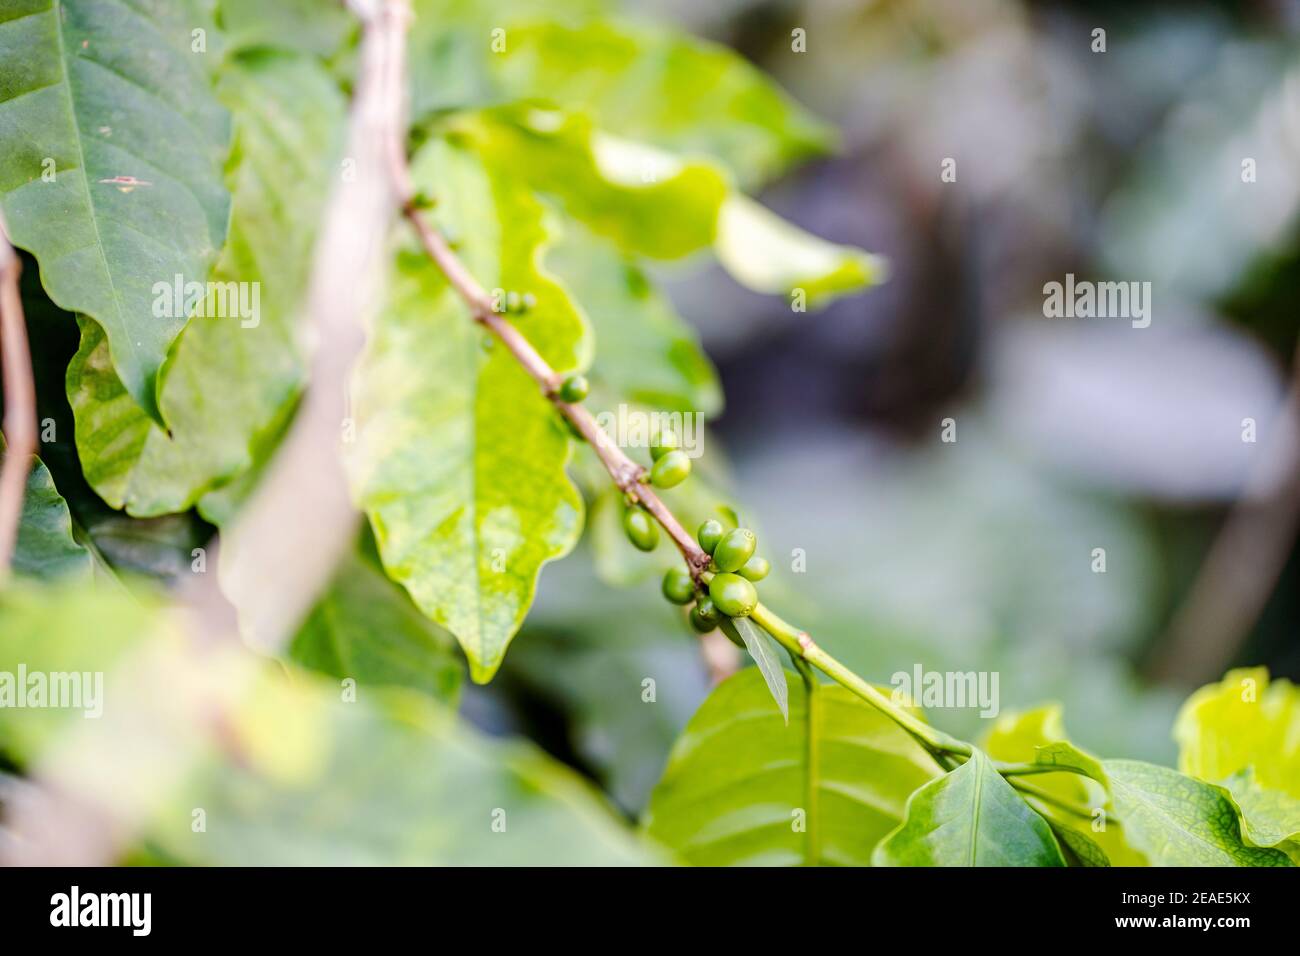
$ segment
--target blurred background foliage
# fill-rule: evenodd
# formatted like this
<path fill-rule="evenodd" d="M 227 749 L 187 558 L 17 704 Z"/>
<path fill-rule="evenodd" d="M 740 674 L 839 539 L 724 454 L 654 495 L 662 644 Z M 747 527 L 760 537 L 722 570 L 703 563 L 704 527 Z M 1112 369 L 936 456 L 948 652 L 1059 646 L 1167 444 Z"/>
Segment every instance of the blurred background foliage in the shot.
<path fill-rule="evenodd" d="M 1156 682 L 1171 620 L 1262 446 L 1239 441 L 1242 418 L 1276 426 L 1291 370 L 1300 264 L 1300 5 L 1285 2 L 1184 4 L 918 0 L 914 2 L 656 2 L 634 6 L 738 49 L 841 132 L 838 153 L 801 166 L 760 194 L 763 201 L 810 232 L 886 255 L 892 266 L 887 284 L 808 316 L 739 287 L 717 267 L 659 270 L 679 311 L 696 327 L 719 370 L 727 403 L 704 447 L 711 458 L 725 449 L 737 506 L 773 559 L 777 603 L 844 661 L 882 684 L 897 670 L 999 670 L 1003 711 L 1061 700 L 1075 738 L 1098 753 L 1171 762 L 1173 713 L 1189 684 Z M 627 812 L 640 811 L 675 735 L 707 692 L 707 670 L 651 579 L 624 591 L 592 580 L 592 529 L 583 552 L 543 572 L 539 602 L 507 658 L 500 684 L 468 692 L 466 707 L 483 723 L 522 730 L 596 777 Z M 1300 676 L 1295 547 L 1249 640 L 1196 670 L 1192 683 L 1215 680 L 1223 663 L 1266 663 L 1276 675 Z M 1153 324 L 1144 330 L 1116 320 L 1044 319 L 1042 284 L 1075 276 L 1152 282 Z M 973 710 L 947 710 L 930 718 L 958 734 L 981 735 L 986 725 Z M 1238 174 L 1242 156 L 1256 159 L 1259 182 L 1245 187 Z M 640 703 L 643 677 L 656 679 L 658 706 Z M 940 182 L 940 162 L 957 159 L 958 183 Z M 957 443 L 939 441 L 944 417 L 957 420 Z M 793 29 L 807 30 L 808 53 L 791 52 Z M 1090 51 L 1093 28 L 1106 29 L 1106 53 Z M 1092 572 L 1095 547 L 1106 548 L 1106 574 Z M 807 573 L 791 572 L 792 549 L 805 553 Z"/>

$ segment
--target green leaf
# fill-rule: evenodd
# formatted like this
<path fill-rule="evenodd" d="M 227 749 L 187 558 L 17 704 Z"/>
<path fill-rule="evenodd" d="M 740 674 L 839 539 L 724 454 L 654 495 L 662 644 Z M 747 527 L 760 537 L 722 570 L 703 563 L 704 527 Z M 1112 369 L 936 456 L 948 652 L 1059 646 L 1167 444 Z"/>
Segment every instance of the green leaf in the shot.
<path fill-rule="evenodd" d="M 1050 824 L 1064 851 L 1073 852 L 1081 865 L 1142 866 L 1146 859 L 1125 843 L 1119 821 L 1108 818 L 1105 809 L 1107 795 L 1102 785 L 1082 774 L 1064 771 L 1025 777 L 1041 796 L 1022 793 L 1022 797 Z M 982 742 L 982 749 L 993 759 L 1011 763 L 1052 762 L 1060 751 L 1055 748 L 1069 739 L 1062 721 L 1060 705 L 1053 704 L 1020 713 L 1007 712 L 1001 715 Z M 1082 816 L 1064 810 L 1062 806 L 1075 806 L 1088 815 Z M 1082 751 L 1072 751 L 1085 757 Z"/>
<path fill-rule="evenodd" d="M 495 169 L 526 182 L 536 190 L 559 200 L 567 213 L 630 253 L 660 259 L 678 259 L 711 245 L 717 232 L 718 211 L 731 190 L 727 177 L 710 162 L 683 162 L 670 154 L 595 131 L 584 117 L 555 110 L 517 107 L 460 115 L 449 126 Z"/>
<path fill-rule="evenodd" d="M 289 654 L 296 663 L 338 678 L 355 680 L 359 694 L 375 686 L 402 686 L 414 689 L 444 703 L 455 705 L 464 671 L 451 635 L 428 620 L 412 603 L 404 591 L 385 576 L 370 548 L 349 555 L 295 637 Z"/>
<path fill-rule="evenodd" d="M 748 668 L 720 685 L 694 716 L 673 749 L 665 773 L 652 796 L 644 825 L 650 835 L 696 865 L 867 865 L 874 845 L 902 819 L 908 795 L 940 772 L 931 758 L 898 726 L 839 686 L 818 687 L 810 718 L 806 691 L 799 681 L 790 690 L 788 726 L 771 706 L 770 694 L 759 672 Z"/>
<path fill-rule="evenodd" d="M 967 763 L 918 789 L 908 801 L 906 818 L 898 828 L 882 840 L 872 856 L 874 866 L 1064 866 L 1064 859 L 1047 823 L 1025 803 L 982 752 L 976 749 Z"/>
<path fill-rule="evenodd" d="M 239 283 L 242 310 L 234 310 L 232 297 L 220 317 L 195 318 L 178 341 L 160 400 L 170 434 L 142 415 L 119 380 L 105 335 L 97 325 L 83 320 L 81 346 L 68 369 L 68 390 L 76 421 L 76 441 L 86 478 L 106 502 L 140 517 L 186 510 L 205 493 L 228 482 L 251 465 L 268 436 L 276 435 L 296 400 L 303 373 L 294 334 L 299 298 L 306 281 L 319 216 L 328 195 L 344 119 L 344 102 L 324 68 L 306 56 L 262 52 L 233 58 L 223 70 L 219 94 L 235 115 L 237 165 L 231 177 L 234 205 L 229 241 L 210 279 L 216 283 Z"/>
<path fill-rule="evenodd" d="M 1286 853 L 1295 864 L 1300 865 L 1300 800 L 1284 792 L 1259 786 L 1252 769 L 1245 769 L 1224 782 L 1240 812 L 1243 838 L 1253 846 L 1273 847 Z"/>
<path fill-rule="evenodd" d="M 816 308 L 841 295 L 857 291 L 882 281 L 885 276 L 885 260 L 853 247 L 833 244 L 807 233 L 742 195 L 732 193 L 720 210 L 715 248 L 720 262 L 739 282 L 758 292 L 796 297 L 802 292 L 805 308 Z"/>
<path fill-rule="evenodd" d="M 1174 736 L 1179 745 L 1179 769 L 1208 782 L 1218 783 L 1252 768 L 1256 785 L 1300 798 L 1300 699 L 1300 689 L 1286 680 L 1270 681 L 1266 667 L 1231 670 L 1220 682 L 1199 689 L 1186 700 L 1175 722 Z"/>
<path fill-rule="evenodd" d="M 1133 760 L 1097 760 L 1068 744 L 1055 744 L 1044 761 L 1060 766 L 1075 766 L 1105 787 L 1127 843 L 1155 866 L 1291 866 L 1288 856 L 1278 850 L 1251 846 L 1242 841 L 1239 814 L 1228 791 L 1164 767 Z"/>
<path fill-rule="evenodd" d="M 661 411 L 699 414 L 711 418 L 721 411 L 723 399 L 717 373 L 700 346 L 697 333 L 676 312 L 669 301 L 633 263 L 620 255 L 611 244 L 574 225 L 566 229 L 562 239 L 547 254 L 546 263 L 563 280 L 591 320 L 595 341 L 595 358 L 588 375 L 594 389 L 589 405 L 610 411 L 620 404 L 642 405 Z"/>
<path fill-rule="evenodd" d="M 56 489 L 49 471 L 41 461 L 35 459 L 27 480 L 12 567 L 16 575 L 47 579 L 66 578 L 87 579 L 92 575 L 94 563 L 91 553 L 74 539 L 72 521 L 66 502 Z M 6 454 L 4 442 L 0 436 L 0 461 L 4 460 Z"/>
<path fill-rule="evenodd" d="M 203 3 L 181 0 L 17 0 L 0 12 L 0 199 L 13 242 L 37 256 L 46 290 L 61 308 L 88 315 L 103 327 L 112 349 L 113 363 L 131 397 L 154 421 L 163 421 L 158 402 L 162 367 L 172 343 L 186 323 L 191 301 L 165 315 L 155 314 L 156 283 L 205 280 L 225 240 L 230 199 L 220 175 L 229 144 L 229 117 L 212 93 L 207 54 L 192 50 L 192 30 L 215 33 Z"/>
<path fill-rule="evenodd" d="M 787 725 L 789 721 L 788 682 L 780 648 L 768 633 L 746 618 L 727 618 L 723 617 L 719 626 L 732 637 L 733 641 L 741 641 L 756 664 L 773 699 Z"/>
<path fill-rule="evenodd" d="M 831 130 L 795 103 L 769 79 L 733 51 L 671 31 L 640 24 L 595 20 L 576 25 L 551 22 L 507 24 L 505 53 L 487 57 L 492 77 L 503 96 L 543 100 L 563 108 L 584 110 L 598 126 L 626 138 L 646 142 L 682 155 L 711 157 L 729 168 L 743 185 L 751 187 L 774 177 L 796 162 L 826 151 L 834 140 Z"/>
<path fill-rule="evenodd" d="M 629 253 L 654 258 L 678 258 L 712 245 L 722 265 L 743 285 L 766 294 L 791 295 L 800 311 L 821 306 L 841 295 L 856 292 L 883 279 L 885 261 L 853 247 L 832 244 L 804 232 L 730 187 L 728 178 L 706 162 L 686 162 L 657 148 L 593 130 L 585 119 L 554 110 L 515 107 L 458 116 L 448 125 L 492 165 L 557 199 L 567 213 Z"/>
<path fill-rule="evenodd" d="M 570 551 L 580 532 L 582 501 L 565 470 L 571 445 L 553 407 L 505 348 L 490 341 L 437 269 L 420 250 L 401 253 L 388 308 L 376 323 L 353 397 L 360 431 L 352 459 L 355 488 L 371 523 L 387 574 L 405 586 L 423 612 L 455 634 L 470 660 L 472 679 L 483 683 L 492 677 L 531 603 L 541 565 Z M 491 174 L 472 154 L 437 139 L 417 155 L 412 172 L 418 187 L 437 198 L 436 224 L 460 239 L 459 254 L 484 287 L 534 295 L 536 305 L 517 321 L 538 352 L 558 371 L 582 367 L 589 347 L 584 321 L 564 290 L 540 265 L 549 234 L 540 204 L 519 183 Z"/>

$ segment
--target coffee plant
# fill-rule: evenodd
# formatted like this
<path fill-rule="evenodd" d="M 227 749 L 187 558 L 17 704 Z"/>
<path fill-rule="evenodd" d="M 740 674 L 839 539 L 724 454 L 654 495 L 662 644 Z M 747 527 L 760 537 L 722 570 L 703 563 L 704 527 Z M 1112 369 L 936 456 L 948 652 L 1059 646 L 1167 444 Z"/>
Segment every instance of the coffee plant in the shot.
<path fill-rule="evenodd" d="M 37 863 L 61 858 L 187 863 L 645 863 L 933 866 L 1291 865 L 1300 861 L 1300 692 L 1260 669 L 1238 670 L 1189 698 L 1176 722 L 1179 768 L 1094 756 L 1072 743 L 1054 706 L 1002 717 L 981 740 L 963 740 L 936 727 L 919 707 L 849 669 L 767 603 L 772 560 L 681 423 L 720 412 L 721 394 L 711 363 L 655 281 L 664 264 L 709 255 L 740 285 L 810 311 L 885 279 L 882 259 L 805 233 L 749 196 L 791 166 L 833 148 L 835 135 L 734 52 L 620 15 L 602 0 L 357 2 L 234 0 L 0 0 L 0 176 L 5 380 L 4 589 L 0 596 L 0 734 L 8 852 Z M 755 663 L 718 684 L 679 737 L 639 825 L 626 824 L 576 774 L 528 743 L 488 738 L 458 717 L 464 660 L 474 683 L 492 681 L 531 608 L 540 573 L 578 545 L 585 517 L 602 561 L 652 563 L 686 640 L 719 631 Z M 34 808 L 68 813 L 93 806 L 100 839 L 70 848 L 41 843 Z M 341 458 L 361 529 L 316 484 Z M 600 418 L 617 408 L 653 424 L 625 443 Z M 328 362 L 356 320 L 367 326 L 358 362 Z M 323 585 L 295 605 L 298 579 Z"/>

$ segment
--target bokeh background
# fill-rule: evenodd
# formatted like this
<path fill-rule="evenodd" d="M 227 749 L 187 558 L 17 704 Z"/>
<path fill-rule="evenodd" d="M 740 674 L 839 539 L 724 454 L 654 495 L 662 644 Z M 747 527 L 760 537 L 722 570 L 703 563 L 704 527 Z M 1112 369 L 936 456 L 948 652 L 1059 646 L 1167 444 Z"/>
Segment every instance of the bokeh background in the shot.
<path fill-rule="evenodd" d="M 1099 753 L 1172 762 L 1171 720 L 1185 692 L 1237 663 L 1266 664 L 1278 675 L 1298 677 L 1294 368 L 1300 298 L 1300 3 L 1215 3 L 788 0 L 643 0 L 631 12 L 673 21 L 741 51 L 842 132 L 841 151 L 773 184 L 760 198 L 811 232 L 887 255 L 892 275 L 885 285 L 811 315 L 740 289 L 718 269 L 700 265 L 663 272 L 679 311 L 696 325 L 721 374 L 727 401 L 705 448 L 776 569 L 764 595 L 841 658 L 877 683 L 911 669 L 998 671 L 1002 712 L 1060 700 L 1071 737 Z M 675 737 L 707 692 L 712 675 L 694 639 L 648 576 L 629 588 L 601 584 L 590 545 L 543 571 L 540 600 L 493 686 L 467 689 L 462 710 L 488 730 L 525 733 L 600 782 L 629 815 L 641 810 Z M 1152 283 L 1152 325 L 1136 330 L 1124 319 L 1044 318 L 1043 283 L 1078 278 Z M 941 710 L 932 721 L 975 737 L 989 728 L 974 710 Z M 657 707 L 641 702 L 643 678 L 655 678 Z M 808 52 L 790 51 L 794 28 L 807 30 Z M 957 182 L 940 181 L 943 159 L 956 159 Z M 943 419 L 955 420 L 957 441 L 940 441 Z M 1257 442 L 1241 440 L 1245 418 L 1257 422 Z M 806 554 L 805 573 L 790 570 L 794 548 Z M 1241 181 L 1245 158 L 1255 160 L 1256 182 Z M 1095 548 L 1105 549 L 1106 573 L 1094 572 Z M 1093 52 L 1096 28 L 1105 29 L 1106 52 Z"/>

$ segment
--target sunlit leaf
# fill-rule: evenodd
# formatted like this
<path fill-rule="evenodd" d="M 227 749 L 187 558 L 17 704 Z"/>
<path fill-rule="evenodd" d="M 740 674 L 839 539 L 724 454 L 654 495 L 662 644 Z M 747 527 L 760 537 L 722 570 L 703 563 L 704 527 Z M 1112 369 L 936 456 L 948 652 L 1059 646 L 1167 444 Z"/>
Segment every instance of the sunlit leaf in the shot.
<path fill-rule="evenodd" d="M 802 681 L 790 688 L 788 726 L 772 703 L 768 687 L 756 669 L 746 669 L 719 686 L 702 706 L 675 745 L 663 777 L 653 794 L 644 824 L 649 834 L 696 865 L 867 865 L 874 845 L 902 819 L 907 798 L 915 789 L 941 772 L 930 757 L 897 725 L 838 685 L 818 688 L 811 715 Z"/>

